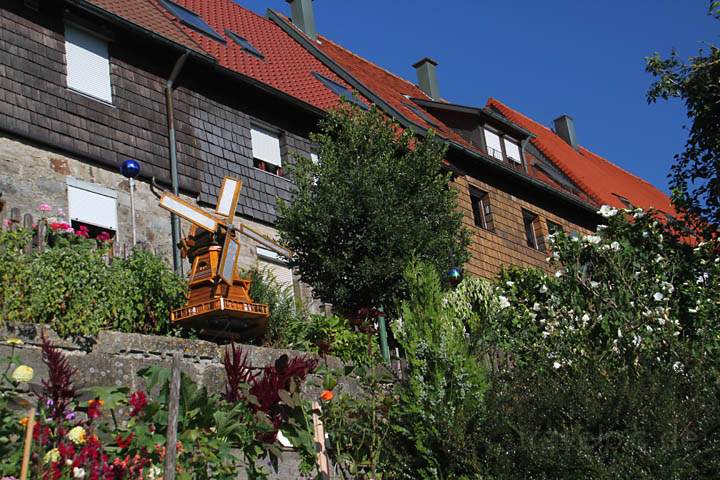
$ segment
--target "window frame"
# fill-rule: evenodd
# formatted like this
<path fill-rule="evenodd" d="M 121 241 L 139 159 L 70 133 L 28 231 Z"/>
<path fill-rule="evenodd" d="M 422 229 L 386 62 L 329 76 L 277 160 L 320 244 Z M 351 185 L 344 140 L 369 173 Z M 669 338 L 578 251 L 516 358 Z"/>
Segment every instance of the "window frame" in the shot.
<path fill-rule="evenodd" d="M 221 34 L 214 30 L 202 16 L 191 10 L 170 0 L 159 0 L 160 5 L 165 8 L 165 10 L 175 17 L 179 22 L 195 31 L 224 44 L 226 43 L 226 41 Z M 204 25 L 201 27 L 185 20 L 179 13 L 179 12 L 188 14 L 200 20 Z"/>
<path fill-rule="evenodd" d="M 503 137 L 498 131 L 487 125 L 483 125 L 483 138 L 484 140 L 486 153 L 493 158 L 497 160 L 504 161 L 505 159 L 505 153 L 503 147 Z M 499 149 L 490 146 L 488 140 L 488 133 L 497 136 Z M 497 152 L 500 156 L 500 158 L 492 152 Z"/>
<path fill-rule="evenodd" d="M 264 61 L 265 56 L 246 38 L 229 29 L 226 29 L 225 32 L 228 37 L 238 46 L 244 51 L 249 53 L 259 59 Z"/>
<path fill-rule="evenodd" d="M 539 215 L 523 208 L 522 211 L 522 216 L 525 235 L 525 240 L 528 247 L 538 251 L 544 251 L 544 247 L 541 241 L 539 233 Z M 530 231 L 527 231 L 529 227 Z"/>
<path fill-rule="evenodd" d="M 552 235 L 556 233 L 564 233 L 564 227 L 560 224 L 551 220 L 547 219 L 546 218 L 546 223 L 549 235 Z"/>
<path fill-rule="evenodd" d="M 521 143 L 512 137 L 505 135 L 502 136 L 502 141 L 504 152 L 506 159 L 520 165 L 524 164 L 523 163 L 523 156 L 522 152 Z M 506 143 L 510 143 L 516 147 L 517 147 L 518 154 L 519 158 L 516 159 L 508 155 Z"/>
<path fill-rule="evenodd" d="M 489 193 L 470 184 L 469 188 L 469 192 L 474 225 L 479 228 L 489 231 L 494 231 L 494 225 L 492 215 L 492 208 Z"/>

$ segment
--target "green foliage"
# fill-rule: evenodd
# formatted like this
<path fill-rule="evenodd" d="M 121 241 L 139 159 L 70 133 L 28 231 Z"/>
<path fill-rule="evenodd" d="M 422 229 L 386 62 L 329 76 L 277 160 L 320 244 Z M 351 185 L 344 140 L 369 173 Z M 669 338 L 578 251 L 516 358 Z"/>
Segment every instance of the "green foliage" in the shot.
<path fill-rule="evenodd" d="M 3 280 L 0 286 L 0 309 L 2 321 L 50 324 L 61 335 L 81 334 L 92 335 L 105 328 L 142 333 L 164 333 L 169 330 L 169 310 L 180 307 L 185 301 L 186 283 L 167 267 L 160 259 L 149 253 L 136 250 L 126 259 L 116 259 L 109 266 L 103 256 L 105 251 L 96 248 L 96 242 L 75 237 L 70 241 L 54 242 L 56 246 L 27 255 L 22 253 L 22 247 L 29 237 L 29 232 L 0 230 L 0 276 Z"/>
<path fill-rule="evenodd" d="M 18 470 L 17 466 L 21 463 L 22 450 L 19 446 L 23 438 L 24 429 L 20 422 L 21 416 L 18 412 L 22 405 L 22 401 L 17 383 L 9 376 L 11 367 L 20 365 L 20 360 L 14 353 L 14 346 L 10 357 L 5 359 L 7 365 L 0 378 L 0 476 L 4 477 L 17 474 Z"/>
<path fill-rule="evenodd" d="M 346 318 L 335 315 L 329 317 L 310 313 L 294 298 L 289 288 L 278 284 L 271 271 L 251 270 L 244 274 L 252 280 L 250 295 L 256 302 L 268 304 L 270 311 L 267 331 L 261 342 L 264 346 L 291 349 L 320 354 L 336 356 L 345 362 L 364 365 L 373 364 L 379 362 L 379 349 L 375 337 L 356 330 Z"/>
<path fill-rule="evenodd" d="M 656 78 L 647 95 L 649 103 L 660 99 L 679 98 L 685 105 L 690 122 L 688 139 L 684 151 L 676 156 L 670 177 L 674 203 L 680 210 L 689 213 L 688 219 L 696 230 L 704 232 L 709 237 L 713 236 L 720 225 L 720 137 L 717 126 L 720 121 L 720 92 L 717 87 L 717 82 L 720 77 L 720 48 L 710 44 L 707 50 L 701 50 L 697 56 L 691 57 L 685 63 L 674 50 L 669 58 L 663 59 L 658 52 L 646 59 L 646 70 Z M 710 5 L 709 14 L 720 20 L 720 8 L 714 0 Z"/>
<path fill-rule="evenodd" d="M 298 268 L 304 280 L 313 287 L 320 298 L 333 304 L 340 312 L 355 314 L 359 309 L 390 305 L 401 293 L 403 271 L 413 257 L 429 262 L 441 271 L 463 263 L 466 258 L 467 233 L 462 227 L 461 214 L 456 208 L 454 189 L 448 189 L 449 175 L 441 173 L 441 162 L 446 148 L 436 137 L 416 138 L 408 129 L 399 135 L 399 125 L 389 121 L 375 108 L 365 112 L 346 106 L 328 115 L 322 122 L 322 132 L 311 137 L 319 146 L 319 164 L 300 157 L 294 173 L 298 189 L 292 205 L 281 204 L 277 225 L 283 241 L 293 252 L 292 265 Z"/>

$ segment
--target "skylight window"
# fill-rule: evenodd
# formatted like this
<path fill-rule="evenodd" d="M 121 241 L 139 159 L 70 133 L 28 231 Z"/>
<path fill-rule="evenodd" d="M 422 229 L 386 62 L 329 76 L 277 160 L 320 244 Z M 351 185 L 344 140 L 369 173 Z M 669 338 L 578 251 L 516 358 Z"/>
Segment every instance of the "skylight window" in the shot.
<path fill-rule="evenodd" d="M 402 102 L 405 107 L 406 107 L 415 113 L 418 117 L 422 118 L 425 122 L 433 126 L 437 126 L 437 124 L 430 119 L 425 113 L 423 110 L 407 102 Z"/>
<path fill-rule="evenodd" d="M 243 49 L 249 53 L 261 59 L 265 56 L 251 44 L 248 40 L 232 31 L 226 29 L 225 33 L 238 45 Z"/>
<path fill-rule="evenodd" d="M 329 79 L 320 74 L 315 72 L 314 74 L 316 78 L 322 82 L 325 86 L 339 96 L 358 106 L 363 110 L 367 110 L 368 106 L 353 94 L 353 92 L 348 89 L 340 84 Z"/>
<path fill-rule="evenodd" d="M 181 22 L 194 29 L 221 42 L 225 43 L 225 39 L 211 27 L 197 14 L 169 0 L 160 0 L 160 3 L 169 11 L 178 18 Z"/>

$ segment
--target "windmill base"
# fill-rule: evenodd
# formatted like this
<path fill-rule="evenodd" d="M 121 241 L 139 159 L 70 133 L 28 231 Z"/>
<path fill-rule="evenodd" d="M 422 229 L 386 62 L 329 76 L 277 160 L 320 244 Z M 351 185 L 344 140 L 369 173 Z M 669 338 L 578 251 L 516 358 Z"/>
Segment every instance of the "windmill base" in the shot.
<path fill-rule="evenodd" d="M 248 339 L 257 338 L 263 335 L 266 329 L 269 312 L 268 306 L 264 304 L 249 303 L 220 297 L 207 301 L 182 307 L 171 312 L 171 320 L 181 326 L 198 330 L 204 336 L 233 340 L 238 339 Z"/>

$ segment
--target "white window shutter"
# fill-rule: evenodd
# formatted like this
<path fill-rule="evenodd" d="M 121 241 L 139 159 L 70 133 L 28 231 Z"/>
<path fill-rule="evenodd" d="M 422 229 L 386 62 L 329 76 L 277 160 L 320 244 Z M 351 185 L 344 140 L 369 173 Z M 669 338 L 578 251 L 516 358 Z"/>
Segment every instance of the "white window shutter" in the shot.
<path fill-rule="evenodd" d="M 253 156 L 255 158 L 279 167 L 282 167 L 280 148 L 280 141 L 278 135 L 269 131 L 255 127 L 251 128 L 251 136 Z"/>
<path fill-rule="evenodd" d="M 70 219 L 81 222 L 118 232 L 117 202 L 117 192 L 100 186 L 68 178 L 67 180 L 68 196 L 68 214 Z"/>
<path fill-rule="evenodd" d="M 290 294 L 294 296 L 294 289 L 293 274 L 292 270 L 288 267 L 287 262 L 283 257 L 272 251 L 261 247 L 256 247 L 256 251 L 258 256 L 258 265 L 261 270 L 268 270 L 274 275 L 277 281 L 280 286 L 288 288 Z"/>
<path fill-rule="evenodd" d="M 112 97 L 108 48 L 107 42 L 81 29 L 66 25 L 65 30 L 65 38 L 67 69 L 67 87 L 108 102 L 112 104 Z"/>
<path fill-rule="evenodd" d="M 484 129 L 486 143 L 487 149 L 489 155 L 500 160 L 503 159 L 501 143 L 500 142 L 500 137 L 496 134 L 488 129 Z"/>
<path fill-rule="evenodd" d="M 506 138 L 504 140 L 506 154 L 508 158 L 518 163 L 522 163 L 520 151 L 518 144 Z"/>

